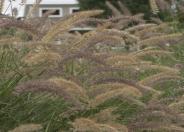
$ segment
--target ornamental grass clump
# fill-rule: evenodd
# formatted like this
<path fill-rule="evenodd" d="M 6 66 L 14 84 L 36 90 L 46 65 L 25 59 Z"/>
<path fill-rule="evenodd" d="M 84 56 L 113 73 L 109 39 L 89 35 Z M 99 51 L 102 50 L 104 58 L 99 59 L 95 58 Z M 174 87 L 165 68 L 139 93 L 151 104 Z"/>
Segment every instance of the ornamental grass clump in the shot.
<path fill-rule="evenodd" d="M 55 132 L 59 131 L 94 132 L 140 132 L 151 131 L 156 132 L 183 131 L 184 127 L 183 108 L 183 86 L 184 82 L 183 77 L 183 55 L 182 46 L 178 43 L 183 43 L 183 33 L 174 31 L 172 26 L 167 23 L 147 23 L 143 18 L 143 14 L 132 15 L 127 9 L 119 10 L 110 2 L 106 2 L 107 6 L 112 10 L 114 17 L 107 19 L 94 17 L 104 12 L 100 10 L 95 10 L 79 12 L 61 19 L 56 22 L 49 22 L 47 13 L 44 18 L 34 18 L 31 11 L 29 18 L 20 21 L 12 18 L 0 18 L 0 29 L 8 31 L 7 27 L 15 29 L 8 36 L 4 34 L 0 36 L 0 120 L 0 131 L 40 131 Z M 77 31 L 73 33 L 69 30 L 77 25 L 90 25 L 89 21 L 94 23 L 94 30 L 83 33 Z M 152 9 L 156 14 L 160 7 L 156 7 L 154 1 L 150 1 L 152 5 Z M 25 34 L 27 39 L 22 39 L 20 32 Z M 180 53 L 176 51 L 177 46 L 180 46 Z M 124 7 L 123 3 L 119 2 L 120 8 Z M 36 3 L 34 8 L 38 8 Z"/>

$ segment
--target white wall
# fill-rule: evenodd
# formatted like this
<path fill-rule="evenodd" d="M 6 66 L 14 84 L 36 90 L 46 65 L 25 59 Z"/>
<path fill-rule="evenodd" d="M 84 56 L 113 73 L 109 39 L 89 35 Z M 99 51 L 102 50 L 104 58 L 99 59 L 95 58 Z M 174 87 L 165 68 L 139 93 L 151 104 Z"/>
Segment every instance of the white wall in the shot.
<path fill-rule="evenodd" d="M 16 17 L 23 17 L 24 16 L 24 12 L 25 6 L 22 4 L 21 3 L 22 0 L 16 0 L 12 1 L 12 8 L 17 8 L 18 12 L 18 16 Z M 10 3 L 10 0 L 5 0 L 2 11 L 1 13 L 6 15 L 10 15 L 11 17 L 12 14 L 12 10 L 10 5 L 9 7 Z"/>
<path fill-rule="evenodd" d="M 12 15 L 12 11 L 10 6 L 8 9 L 8 7 L 10 3 L 10 1 L 12 1 L 12 8 L 17 8 L 18 12 L 18 16 L 16 17 L 24 17 L 25 5 L 20 3 L 23 1 L 25 1 L 27 5 L 28 4 L 34 4 L 35 2 L 35 0 L 6 0 L 5 1 L 2 11 L 2 14 L 9 15 L 11 16 Z M 78 0 L 41 0 L 43 1 L 39 4 L 78 4 Z"/>
<path fill-rule="evenodd" d="M 78 0 L 42 0 L 40 4 L 78 4 Z M 31 4 L 35 3 L 35 0 L 27 0 L 26 2 L 27 4 Z"/>

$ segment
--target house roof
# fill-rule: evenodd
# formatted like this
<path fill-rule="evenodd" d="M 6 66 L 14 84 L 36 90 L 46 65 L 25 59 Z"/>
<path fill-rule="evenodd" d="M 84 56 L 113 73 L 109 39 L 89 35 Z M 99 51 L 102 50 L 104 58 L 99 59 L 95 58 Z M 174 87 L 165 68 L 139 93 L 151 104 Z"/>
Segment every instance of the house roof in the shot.
<path fill-rule="evenodd" d="M 52 5 L 61 4 L 78 4 L 78 0 L 42 0 L 41 4 L 40 2 L 41 5 L 46 4 Z M 26 4 L 34 4 L 35 2 L 35 0 L 27 0 Z"/>

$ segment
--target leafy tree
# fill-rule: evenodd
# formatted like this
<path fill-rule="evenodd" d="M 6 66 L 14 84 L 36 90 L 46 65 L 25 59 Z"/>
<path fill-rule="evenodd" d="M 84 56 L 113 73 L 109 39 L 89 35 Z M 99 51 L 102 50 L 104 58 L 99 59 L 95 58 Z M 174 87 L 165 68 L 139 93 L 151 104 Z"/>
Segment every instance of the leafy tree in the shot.
<path fill-rule="evenodd" d="M 145 13 L 146 16 L 150 16 L 151 14 L 149 6 L 149 1 L 147 0 L 120 0 L 133 14 L 140 13 Z M 111 12 L 107 7 L 105 3 L 106 0 L 79 0 L 80 6 L 82 10 L 97 9 L 104 9 L 105 11 L 104 15 L 107 16 L 111 15 Z M 109 1 L 112 2 L 117 8 L 118 6 L 117 1 L 119 0 L 112 0 L 114 1 Z"/>

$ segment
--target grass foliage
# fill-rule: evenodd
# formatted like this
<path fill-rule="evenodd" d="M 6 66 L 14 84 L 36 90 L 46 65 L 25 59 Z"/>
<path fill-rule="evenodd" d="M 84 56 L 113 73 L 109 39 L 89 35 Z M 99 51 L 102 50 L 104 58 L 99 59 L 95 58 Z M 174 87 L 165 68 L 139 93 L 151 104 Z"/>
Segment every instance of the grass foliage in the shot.
<path fill-rule="evenodd" d="M 143 132 L 147 131 L 154 132 L 184 132 L 183 102 L 184 66 L 183 64 L 184 58 L 183 33 L 175 30 L 171 23 L 148 23 L 142 19 L 143 14 L 131 15 L 122 15 L 108 19 L 91 18 L 104 12 L 99 10 L 81 12 L 65 17 L 55 23 L 45 18 L 28 18 L 20 22 L 11 18 L 0 18 L 0 25 L 1 30 L 0 35 L 0 127 L 0 131 L 21 132 L 41 131 L 50 132 L 70 131 L 81 132 Z M 82 24 L 95 26 L 95 29 L 86 33 L 70 32 L 71 27 Z"/>

